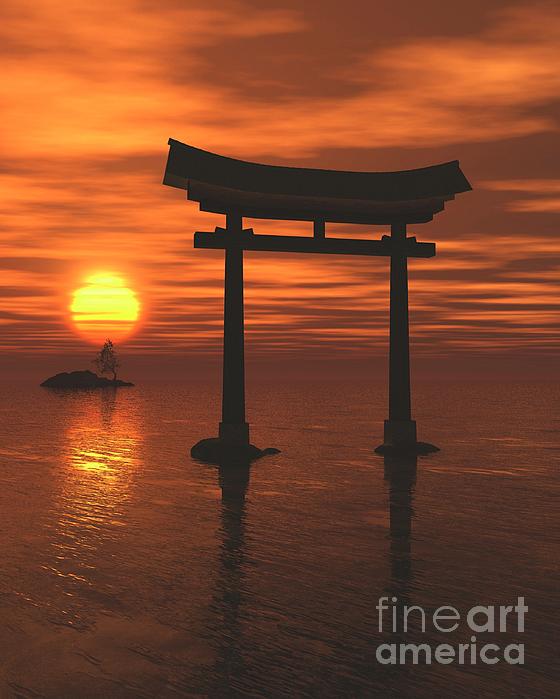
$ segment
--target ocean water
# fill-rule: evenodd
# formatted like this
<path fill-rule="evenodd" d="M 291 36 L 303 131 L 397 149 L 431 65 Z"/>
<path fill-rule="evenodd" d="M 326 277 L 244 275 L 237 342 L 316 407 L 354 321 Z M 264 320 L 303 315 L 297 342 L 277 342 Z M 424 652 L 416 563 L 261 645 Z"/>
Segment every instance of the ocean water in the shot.
<path fill-rule="evenodd" d="M 21 383 L 3 383 L 0 404 L 0 697 L 37 697 L 558 697 L 558 517 L 560 434 L 560 386 L 546 383 L 416 383 L 413 404 L 421 439 L 440 445 L 442 451 L 413 463 L 387 463 L 372 450 L 381 440 L 386 401 L 385 385 L 329 381 L 249 385 L 248 410 L 254 444 L 280 448 L 282 453 L 234 470 L 195 463 L 188 454 L 195 440 L 216 434 L 220 386 L 201 383 L 150 383 L 130 389 L 60 393 Z M 526 600 L 525 631 L 519 632 L 514 614 L 503 632 L 476 634 L 477 647 L 493 641 L 502 654 L 499 663 L 379 663 L 376 651 L 382 643 L 425 643 L 429 645 L 471 643 L 472 631 L 465 624 L 466 611 L 477 605 L 515 605 L 519 596 Z M 429 623 L 422 632 L 420 611 L 409 617 L 409 631 L 391 630 L 393 606 L 400 623 L 404 605 L 419 605 L 428 615 L 442 605 L 452 605 L 462 614 L 456 631 L 440 632 Z M 510 664 L 502 659 L 505 645 L 524 644 L 524 664 Z M 380 597 L 389 599 L 382 632 L 376 607 Z"/>

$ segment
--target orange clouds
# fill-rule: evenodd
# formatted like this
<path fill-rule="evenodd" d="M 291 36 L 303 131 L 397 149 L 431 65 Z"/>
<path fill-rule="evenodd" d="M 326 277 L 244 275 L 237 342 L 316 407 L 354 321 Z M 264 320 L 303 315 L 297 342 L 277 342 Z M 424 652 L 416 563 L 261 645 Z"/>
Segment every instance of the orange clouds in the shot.
<path fill-rule="evenodd" d="M 297 31 L 303 26 L 293 13 L 279 10 L 258 10 L 247 17 L 231 8 L 196 7 L 191 4 L 151 7 L 133 0 L 126 0 L 110 6 L 94 4 L 80 0 L 70 3 L 39 0 L 31 5 L 9 2 L 1 35 L 12 40 L 3 54 L 4 74 L 0 95 L 4 106 L 3 126 L 10 153 L 16 156 L 23 153 L 68 155 L 154 151 L 171 129 L 188 124 L 202 142 L 208 134 L 203 123 L 223 110 L 225 93 L 219 96 L 193 80 L 186 89 L 175 82 L 178 61 L 183 74 L 196 73 L 198 49 L 227 38 L 245 39 L 270 34 Z"/>
<path fill-rule="evenodd" d="M 73 154 L 151 152 L 171 133 L 192 143 L 246 155 L 278 153 L 301 156 L 326 147 L 428 146 L 488 140 L 552 130 L 555 121 L 534 108 L 554 101 L 560 89 L 560 69 L 557 46 L 560 35 L 560 12 L 552 7 L 547 13 L 518 9 L 496 17 L 493 25 L 478 37 L 430 37 L 405 41 L 373 52 L 358 65 L 336 65 L 356 90 L 342 97 L 301 97 L 264 102 L 252 98 L 250 88 L 244 95 L 228 86 L 228 63 L 215 66 L 222 79 L 210 86 L 198 78 L 201 49 L 226 41 L 245 41 L 269 35 L 311 32 L 302 15 L 289 10 L 246 9 L 241 6 L 199 7 L 191 3 L 147 6 L 131 0 L 107 7 L 84 2 L 67 3 L 41 0 L 28 7 L 12 2 L 2 34 L 18 41 L 16 50 L 4 51 L 3 112 L 4 135 L 13 156 L 23 153 Z"/>
<path fill-rule="evenodd" d="M 1 234 L 0 347 L 6 352 L 77 353 L 84 345 L 68 323 L 67 310 L 72 293 L 87 275 L 106 268 L 124 276 L 143 299 L 144 315 L 141 332 L 128 341 L 127 352 L 204 355 L 221 352 L 223 254 L 192 249 L 192 232 L 222 224 L 221 218 L 200 213 L 177 191 L 161 186 L 169 135 L 229 155 L 295 164 L 353 169 L 355 156 L 364 168 L 376 170 L 380 161 L 417 166 L 460 156 L 465 172 L 479 190 L 450 205 L 435 223 L 410 231 L 420 239 L 439 243 L 436 259 L 411 262 L 411 319 L 416 354 L 439 357 L 465 346 L 477 352 L 550 352 L 558 337 L 553 318 L 559 307 L 557 237 L 550 234 L 559 208 L 559 184 L 535 164 L 525 167 L 531 134 L 554 140 L 554 104 L 560 89 L 560 12 L 552 4 L 540 12 L 526 4 L 480 22 L 483 28 L 462 33 L 440 26 L 431 33 L 376 37 L 374 15 L 381 6 L 391 14 L 391 2 L 372 3 L 356 53 L 318 49 L 318 19 L 310 7 L 251 8 L 240 2 L 157 2 L 127 0 L 111 5 L 43 0 L 28 4 L 9 0 L 0 31 L 3 77 L 0 89 L 3 117 L 0 127 L 5 157 L 0 173 L 3 201 L 0 211 Z M 247 352 L 271 357 L 316 349 L 319 355 L 385 356 L 388 314 L 388 261 L 330 257 L 246 254 Z M 250 221 L 256 232 L 310 233 L 309 225 Z M 379 236 L 377 231 L 341 227 L 342 235 Z M 506 150 L 513 150 L 518 169 L 499 162 Z M 319 57 L 307 65 L 295 40 Z M 351 6 L 339 7 L 334 36 Z M 496 159 L 489 150 L 510 138 Z M 537 223 L 521 213 L 540 213 Z"/>
<path fill-rule="evenodd" d="M 482 182 L 481 185 L 486 188 L 495 191 L 520 193 L 531 196 L 530 198 L 516 199 L 507 203 L 506 206 L 508 210 L 516 212 L 523 212 L 560 213 L 560 180 L 546 179 L 548 180 L 537 179 L 533 180 L 509 180 L 487 181 Z"/>
<path fill-rule="evenodd" d="M 560 13 L 557 8 L 543 15 L 533 6 L 496 19 L 496 25 L 479 37 L 428 37 L 374 52 L 357 70 L 355 66 L 347 67 L 345 74 L 362 89 L 357 94 L 341 99 L 315 101 L 311 113 L 304 101 L 287 105 L 280 115 L 275 108 L 263 107 L 253 118 L 260 116 L 267 127 L 265 133 L 257 127 L 264 140 L 282 136 L 293 153 L 304 153 L 319 147 L 351 147 L 357 143 L 370 147 L 404 146 L 417 147 L 500 139 L 555 129 L 555 120 L 533 109 L 537 106 L 554 102 L 560 92 L 560 55 L 558 51 L 560 36 Z M 257 136 L 253 130 L 248 144 L 255 143 Z M 264 143 L 259 143 L 257 150 L 265 149 Z"/>

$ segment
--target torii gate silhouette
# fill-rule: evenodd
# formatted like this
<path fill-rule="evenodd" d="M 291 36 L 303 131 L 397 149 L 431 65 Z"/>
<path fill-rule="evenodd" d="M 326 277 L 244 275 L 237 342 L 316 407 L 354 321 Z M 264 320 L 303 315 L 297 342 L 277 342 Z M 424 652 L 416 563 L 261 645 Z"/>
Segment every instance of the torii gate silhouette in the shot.
<path fill-rule="evenodd" d="M 416 424 L 411 415 L 407 257 L 429 258 L 435 256 L 435 244 L 418 242 L 415 237 L 407 237 L 407 225 L 429 222 L 457 194 L 472 189 L 456 161 L 418 169 L 394 172 L 352 172 L 264 165 L 224 157 L 169 139 L 170 148 L 163 184 L 186 190 L 188 199 L 199 202 L 200 210 L 226 215 L 226 226 L 211 232 L 196 232 L 194 238 L 194 248 L 225 249 L 225 280 L 222 417 L 217 438 L 205 439 L 195 445 L 190 453 L 197 458 L 217 463 L 235 460 L 251 460 L 273 450 L 261 450 L 251 445 L 245 414 L 243 268 L 243 250 L 259 251 L 357 255 L 390 257 L 389 415 L 384 424 L 384 444 L 376 448 L 377 453 L 419 454 L 437 451 L 437 447 L 417 440 Z M 254 234 L 252 229 L 243 229 L 243 218 L 313 221 L 313 237 Z M 333 238 L 325 236 L 326 222 L 390 226 L 391 234 L 376 240 Z"/>

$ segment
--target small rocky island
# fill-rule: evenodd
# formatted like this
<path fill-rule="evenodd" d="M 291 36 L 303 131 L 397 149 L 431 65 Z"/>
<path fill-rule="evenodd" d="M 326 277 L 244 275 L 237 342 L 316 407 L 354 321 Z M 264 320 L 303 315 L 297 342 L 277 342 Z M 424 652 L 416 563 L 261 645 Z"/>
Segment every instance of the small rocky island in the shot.
<path fill-rule="evenodd" d="M 133 386 L 133 383 L 128 382 L 117 379 L 117 371 L 120 366 L 120 362 L 113 342 L 109 339 L 107 339 L 93 361 L 97 368 L 102 374 L 106 373 L 112 375 L 111 379 L 100 376 L 93 372 L 88 370 L 59 373 L 43 381 L 40 385 L 47 388 L 68 389 L 82 389 L 128 387 Z"/>
<path fill-rule="evenodd" d="M 129 387 L 135 384 L 117 379 L 110 379 L 100 376 L 93 372 L 88 370 L 76 371 L 60 373 L 48 378 L 39 385 L 50 388 L 75 389 L 105 388 L 118 387 Z"/>

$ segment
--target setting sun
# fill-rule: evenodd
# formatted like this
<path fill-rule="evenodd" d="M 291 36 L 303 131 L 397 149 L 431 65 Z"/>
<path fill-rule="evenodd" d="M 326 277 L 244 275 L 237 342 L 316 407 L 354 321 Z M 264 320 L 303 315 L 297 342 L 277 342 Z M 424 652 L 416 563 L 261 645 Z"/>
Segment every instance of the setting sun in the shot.
<path fill-rule="evenodd" d="M 130 335 L 139 317 L 140 305 L 135 293 L 126 284 L 125 280 L 118 275 L 107 273 L 100 273 L 89 276 L 86 280 L 84 285 L 74 291 L 70 309 L 74 325 L 78 332 L 88 340 L 97 343 L 110 336 L 114 340 L 121 340 Z"/>

